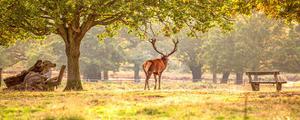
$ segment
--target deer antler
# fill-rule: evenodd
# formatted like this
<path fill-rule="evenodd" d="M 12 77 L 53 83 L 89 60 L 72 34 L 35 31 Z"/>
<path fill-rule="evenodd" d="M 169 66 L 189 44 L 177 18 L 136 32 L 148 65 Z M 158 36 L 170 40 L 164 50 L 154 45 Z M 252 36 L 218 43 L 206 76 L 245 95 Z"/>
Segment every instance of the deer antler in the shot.
<path fill-rule="evenodd" d="M 164 56 L 165 56 L 162 52 L 158 51 L 155 45 L 156 41 L 156 39 L 154 38 L 150 39 L 149 41 L 152 45 L 155 51 L 160 54 Z"/>
<path fill-rule="evenodd" d="M 179 42 L 178 37 L 175 41 L 174 39 L 172 40 L 174 44 L 174 49 L 166 56 L 168 56 L 172 55 L 176 50 L 177 52 L 177 45 Z"/>

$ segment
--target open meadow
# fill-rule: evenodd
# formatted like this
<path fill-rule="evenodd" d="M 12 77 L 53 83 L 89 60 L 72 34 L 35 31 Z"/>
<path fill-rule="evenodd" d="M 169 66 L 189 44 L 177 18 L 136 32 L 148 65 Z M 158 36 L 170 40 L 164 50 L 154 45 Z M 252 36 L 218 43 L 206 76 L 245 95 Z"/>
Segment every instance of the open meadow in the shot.
<path fill-rule="evenodd" d="M 0 120 L 300 120 L 300 0 L 0 0 Z"/>
<path fill-rule="evenodd" d="M 208 119 L 223 120 L 237 120 L 242 119 L 259 120 L 274 119 L 279 120 L 300 119 L 300 84 L 287 84 L 283 86 L 283 92 L 275 92 L 275 86 L 270 85 L 266 86 L 262 86 L 260 92 L 252 92 L 249 85 L 213 84 L 202 82 L 197 83 L 167 80 L 162 83 L 162 90 L 157 90 L 143 91 L 143 82 L 138 83 L 128 82 L 99 82 L 95 83 L 87 82 L 83 83 L 85 91 L 75 92 L 62 92 L 64 86 L 53 92 L 14 92 L 0 91 L 0 119 L 6 120 L 17 119 L 26 119 L 30 120 L 35 119 L 55 120 L 58 119 L 65 120 L 102 119 L 100 120 L 131 119 L 144 120 L 148 119 L 157 120 L 165 119 L 190 120 Z M 153 88 L 153 80 L 151 83 L 151 88 Z"/>

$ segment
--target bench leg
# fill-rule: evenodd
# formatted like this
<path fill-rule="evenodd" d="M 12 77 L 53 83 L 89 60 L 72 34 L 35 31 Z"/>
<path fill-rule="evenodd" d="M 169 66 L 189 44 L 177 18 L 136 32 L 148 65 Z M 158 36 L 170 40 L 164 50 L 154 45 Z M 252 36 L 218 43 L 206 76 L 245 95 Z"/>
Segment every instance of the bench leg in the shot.
<path fill-rule="evenodd" d="M 259 83 L 251 83 L 252 90 L 255 91 L 259 91 L 260 87 L 259 89 Z"/>
<path fill-rule="evenodd" d="M 282 89 L 282 84 L 281 83 L 277 83 L 276 86 L 277 91 L 281 91 Z"/>

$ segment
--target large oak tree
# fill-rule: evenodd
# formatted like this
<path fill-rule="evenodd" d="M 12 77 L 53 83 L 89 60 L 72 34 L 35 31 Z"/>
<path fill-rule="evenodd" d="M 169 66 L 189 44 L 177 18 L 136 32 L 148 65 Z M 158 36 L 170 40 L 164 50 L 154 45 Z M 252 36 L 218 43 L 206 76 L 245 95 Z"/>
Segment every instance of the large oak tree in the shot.
<path fill-rule="evenodd" d="M 44 36 L 53 33 L 60 35 L 63 39 L 65 43 L 65 51 L 67 56 L 68 72 L 67 85 L 65 90 L 81 90 L 82 88 L 80 78 L 79 67 L 80 45 L 81 41 L 88 30 L 97 25 L 103 25 L 107 27 L 107 33 L 111 34 L 121 25 L 129 26 L 134 29 L 139 30 L 139 27 L 150 21 L 158 21 L 162 22 L 166 21 L 174 23 L 173 26 L 166 25 L 168 29 L 180 29 L 184 23 L 188 23 L 193 18 L 199 17 L 198 21 L 189 25 L 199 29 L 203 29 L 208 27 L 216 21 L 220 21 L 217 23 L 222 23 L 223 19 L 221 19 L 227 15 L 222 12 L 217 12 L 213 15 L 211 15 L 212 11 L 210 8 L 219 8 L 223 6 L 223 4 L 210 4 L 210 2 L 203 2 L 169 1 L 155 0 L 151 1 L 137 0 L 3 0 L 1 3 L 1 13 L 3 13 L 3 18 L 2 16 L 1 21 L 4 25 L 0 27 L 6 32 L 7 31 L 23 35 L 25 34 L 35 36 Z M 198 13 L 202 13 L 201 17 Z M 9 34 L 5 36 L 11 36 Z"/>

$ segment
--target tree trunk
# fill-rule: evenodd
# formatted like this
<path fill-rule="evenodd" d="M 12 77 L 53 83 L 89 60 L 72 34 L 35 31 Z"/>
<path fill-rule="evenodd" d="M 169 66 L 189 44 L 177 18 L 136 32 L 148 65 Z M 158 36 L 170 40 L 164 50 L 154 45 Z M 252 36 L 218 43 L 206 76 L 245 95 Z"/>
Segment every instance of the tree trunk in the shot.
<path fill-rule="evenodd" d="M 236 75 L 236 82 L 234 83 L 239 84 L 243 84 L 243 72 L 237 72 Z"/>
<path fill-rule="evenodd" d="M 230 72 L 226 71 L 227 72 L 223 72 L 223 76 L 221 82 L 221 83 L 225 84 L 228 83 L 228 79 L 229 79 Z"/>
<path fill-rule="evenodd" d="M 140 78 L 139 74 L 140 70 L 140 65 L 136 63 L 134 65 L 134 81 L 136 82 L 140 82 Z"/>
<path fill-rule="evenodd" d="M 67 82 L 66 86 L 64 90 L 66 91 L 73 90 L 82 90 L 83 88 L 81 83 L 80 74 L 79 62 L 80 52 L 80 47 L 81 41 L 85 35 L 88 30 L 92 28 L 95 24 L 93 22 L 95 18 L 93 15 L 88 16 L 87 19 L 81 22 L 79 9 L 77 9 L 79 10 L 74 12 L 74 19 L 70 21 L 63 19 L 62 22 L 57 25 L 57 29 L 56 30 L 58 34 L 62 37 L 65 43 L 65 50 L 67 57 Z"/>
<path fill-rule="evenodd" d="M 213 83 L 217 83 L 217 74 L 214 70 L 213 75 Z"/>
<path fill-rule="evenodd" d="M 67 63 L 67 84 L 64 90 L 66 91 L 73 90 L 83 90 L 82 83 L 81 85 L 80 70 L 79 66 L 80 48 L 80 42 L 76 41 L 72 38 L 72 37 L 68 39 L 70 43 L 66 43 L 66 47 Z"/>
<path fill-rule="evenodd" d="M 190 68 L 192 72 L 192 76 L 193 82 L 196 82 L 201 81 L 202 75 L 202 65 L 197 65 L 199 66 L 190 66 Z"/>
<path fill-rule="evenodd" d="M 104 70 L 103 72 L 104 76 L 103 74 L 104 78 L 104 80 L 108 80 L 109 78 L 108 74 L 108 70 Z"/>

